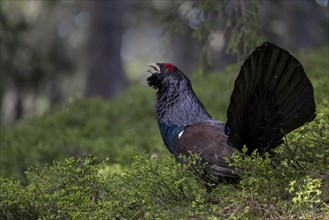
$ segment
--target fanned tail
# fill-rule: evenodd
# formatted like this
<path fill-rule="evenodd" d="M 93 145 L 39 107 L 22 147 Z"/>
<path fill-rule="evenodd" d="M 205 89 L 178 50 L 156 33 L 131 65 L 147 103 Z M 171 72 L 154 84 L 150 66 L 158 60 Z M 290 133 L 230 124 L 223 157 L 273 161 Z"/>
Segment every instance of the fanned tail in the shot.
<path fill-rule="evenodd" d="M 246 144 L 249 153 L 257 149 L 261 154 L 281 144 L 284 135 L 301 126 L 305 123 L 312 121 L 315 117 L 315 104 L 313 94 L 313 87 L 299 61 L 288 52 L 272 43 L 264 43 L 259 47 L 257 47 L 251 55 L 245 61 L 235 82 L 235 86 L 232 94 L 227 114 L 228 119 L 226 125 L 225 132 L 229 137 L 227 143 L 241 149 Z"/>

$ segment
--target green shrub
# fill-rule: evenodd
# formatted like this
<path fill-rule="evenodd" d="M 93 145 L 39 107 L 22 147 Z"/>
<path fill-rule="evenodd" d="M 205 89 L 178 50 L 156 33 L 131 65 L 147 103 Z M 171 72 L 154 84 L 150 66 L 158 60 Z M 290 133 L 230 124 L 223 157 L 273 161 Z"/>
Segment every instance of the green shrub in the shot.
<path fill-rule="evenodd" d="M 321 185 L 321 179 L 313 179 L 309 176 L 306 176 L 303 180 L 304 184 L 301 184 L 296 187 L 297 183 L 295 180 L 290 182 L 289 185 L 290 186 L 288 192 L 294 195 L 296 195 L 292 198 L 292 202 L 296 205 L 306 210 L 313 209 L 315 204 L 319 204 L 323 201 L 318 197 L 321 195 L 321 189 L 320 191 Z"/>
<path fill-rule="evenodd" d="M 111 165 L 107 162 L 97 163 L 96 158 L 91 156 L 77 159 L 70 158 L 60 162 L 56 162 L 51 166 L 37 166 L 29 169 L 27 173 L 28 183 L 25 187 L 18 182 L 7 179 L 0 179 L 1 188 L 0 193 L 1 217 L 5 219 L 35 219 L 39 218 L 46 219 L 109 219 L 114 218 L 137 219 L 144 218 L 148 219 L 161 218 L 183 218 L 202 215 L 206 209 L 205 199 L 206 191 L 202 184 L 201 179 L 196 178 L 190 169 L 188 164 L 183 166 L 177 163 L 173 157 L 150 158 L 146 155 L 135 156 L 133 166 L 129 170 L 117 172 L 109 172 Z"/>
<path fill-rule="evenodd" d="M 28 184 L 26 187 L 21 186 L 18 182 L 7 179 L 0 179 L 1 189 L 0 193 L 1 205 L 1 218 L 6 219 L 64 219 L 70 218 L 77 219 L 96 219 L 103 218 L 109 215 L 111 210 L 107 210 L 106 208 L 110 202 L 110 198 L 107 189 L 104 178 L 98 172 L 103 163 L 97 163 L 95 157 L 85 157 L 87 158 L 77 159 L 70 158 L 60 162 L 56 162 L 51 166 L 39 166 L 32 168 L 27 172 Z"/>
<path fill-rule="evenodd" d="M 131 169 L 125 172 L 119 173 L 108 177 L 111 187 L 114 189 L 111 194 L 111 198 L 118 202 L 115 207 L 116 213 L 116 217 L 121 218 L 129 218 L 139 219 L 144 218 L 149 219 L 164 218 L 168 219 L 180 218 L 184 219 L 188 217 L 197 217 L 205 212 L 205 203 L 206 189 L 203 185 L 203 181 L 192 173 L 189 168 L 191 164 L 182 165 L 177 163 L 175 159 L 170 156 L 166 156 L 151 158 L 147 155 L 134 156 L 134 163 Z"/>

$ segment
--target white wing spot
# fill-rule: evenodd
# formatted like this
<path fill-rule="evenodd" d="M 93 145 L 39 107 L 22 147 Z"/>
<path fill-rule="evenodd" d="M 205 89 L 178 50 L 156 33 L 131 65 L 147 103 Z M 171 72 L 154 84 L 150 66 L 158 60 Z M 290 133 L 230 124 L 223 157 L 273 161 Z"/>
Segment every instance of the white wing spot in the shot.
<path fill-rule="evenodd" d="M 178 139 L 181 137 L 184 132 L 184 130 L 182 131 L 178 134 Z"/>

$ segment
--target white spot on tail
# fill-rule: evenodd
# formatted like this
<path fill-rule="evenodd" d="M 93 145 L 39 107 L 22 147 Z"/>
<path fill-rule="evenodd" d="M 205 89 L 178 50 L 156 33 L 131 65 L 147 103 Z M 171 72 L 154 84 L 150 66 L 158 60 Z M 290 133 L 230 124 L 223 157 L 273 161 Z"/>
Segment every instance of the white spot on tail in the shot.
<path fill-rule="evenodd" d="M 181 137 L 184 132 L 184 130 L 182 131 L 178 134 L 178 139 Z"/>

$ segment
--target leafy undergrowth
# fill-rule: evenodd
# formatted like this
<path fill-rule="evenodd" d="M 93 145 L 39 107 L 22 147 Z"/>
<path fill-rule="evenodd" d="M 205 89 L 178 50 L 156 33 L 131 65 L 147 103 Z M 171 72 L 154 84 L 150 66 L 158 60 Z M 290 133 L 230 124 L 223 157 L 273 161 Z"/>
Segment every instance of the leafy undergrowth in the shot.
<path fill-rule="evenodd" d="M 233 164 L 242 174 L 241 182 L 234 184 L 221 184 L 215 187 L 209 193 L 209 188 L 195 172 L 195 158 L 190 163 L 183 165 L 178 164 L 172 156 L 149 156 L 149 154 L 138 154 L 133 159 L 133 165 L 128 169 L 123 169 L 112 164 L 109 159 L 99 162 L 95 156 L 86 156 L 79 158 L 69 158 L 62 161 L 56 161 L 50 166 L 33 166 L 26 173 L 28 181 L 24 187 L 19 181 L 5 178 L 0 179 L 0 219 L 157 219 L 258 219 L 326 219 L 329 215 L 329 138 L 329 102 L 324 102 L 315 120 L 292 133 L 288 135 L 286 142 L 270 154 L 260 157 L 256 151 L 251 156 L 235 155 Z"/>

